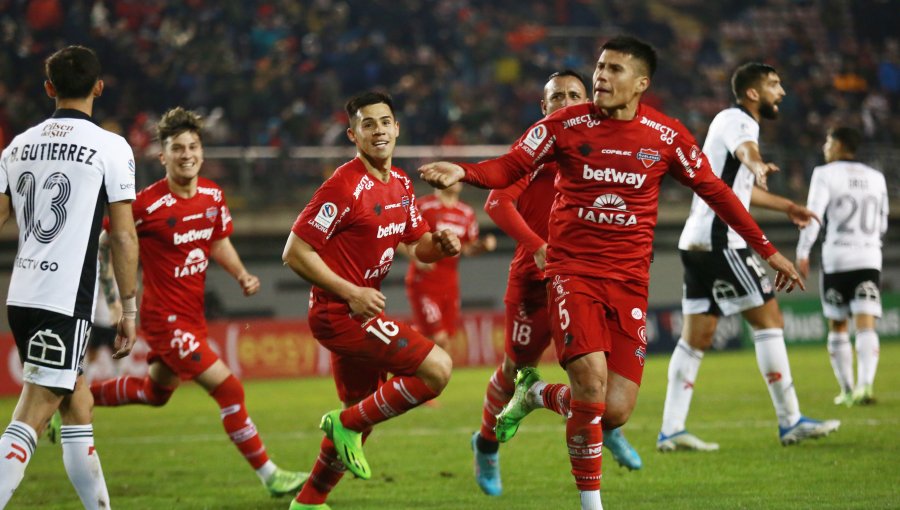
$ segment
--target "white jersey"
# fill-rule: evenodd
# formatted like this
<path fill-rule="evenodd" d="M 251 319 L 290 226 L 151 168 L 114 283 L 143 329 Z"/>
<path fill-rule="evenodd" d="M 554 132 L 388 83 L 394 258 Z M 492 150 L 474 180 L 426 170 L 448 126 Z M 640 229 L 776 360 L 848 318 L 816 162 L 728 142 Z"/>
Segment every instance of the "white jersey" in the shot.
<path fill-rule="evenodd" d="M 836 161 L 814 169 L 809 190 L 807 207 L 823 219 L 826 230 L 822 248 L 822 266 L 825 273 L 843 272 L 864 269 L 882 269 L 882 237 L 887 230 L 888 216 L 888 198 L 885 178 L 883 174 L 865 164 L 849 161 Z M 797 258 L 806 259 L 819 234 L 820 225 L 813 221 L 801 233 L 796 252 Z"/>
<path fill-rule="evenodd" d="M 740 145 L 748 141 L 758 143 L 759 124 L 744 108 L 736 106 L 721 111 L 711 122 L 702 151 L 708 159 L 715 174 L 730 186 L 745 208 L 749 208 L 754 179 L 752 172 L 736 157 L 735 152 Z M 695 194 L 693 198 L 690 213 L 678 243 L 678 249 L 693 251 L 706 251 L 747 248 L 747 243 L 732 229 L 700 198 Z"/>
<path fill-rule="evenodd" d="M 0 157 L 0 190 L 10 196 L 19 229 L 18 252 L 14 263 L 7 301 L 8 305 L 43 309 L 91 321 L 96 297 L 98 260 L 98 241 L 105 207 L 109 202 L 129 201 L 135 199 L 134 154 L 124 138 L 100 128 L 85 114 L 76 110 L 60 109 L 49 119 L 16 136 Z"/>

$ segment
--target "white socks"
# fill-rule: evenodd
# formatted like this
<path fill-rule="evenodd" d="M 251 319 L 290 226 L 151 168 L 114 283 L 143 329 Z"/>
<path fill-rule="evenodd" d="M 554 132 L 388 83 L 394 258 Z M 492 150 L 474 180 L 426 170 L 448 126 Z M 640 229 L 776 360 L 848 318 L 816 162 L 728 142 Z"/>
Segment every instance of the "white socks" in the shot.
<path fill-rule="evenodd" d="M 682 338 L 678 342 L 670 360 L 668 371 L 668 380 L 661 431 L 664 435 L 668 436 L 683 431 L 690 406 L 694 385 L 703 357 L 703 351 L 694 349 Z"/>
<path fill-rule="evenodd" d="M 778 418 L 779 426 L 786 428 L 795 424 L 801 416 L 798 401 L 793 383 L 782 329 L 778 328 L 755 330 L 753 334 L 757 360 L 759 369 L 767 385 Z"/>
<path fill-rule="evenodd" d="M 602 510 L 602 505 L 599 490 L 593 490 L 591 491 L 580 491 L 581 507 L 582 510 Z"/>
<path fill-rule="evenodd" d="M 544 407 L 542 393 L 547 384 L 546 382 L 541 380 L 537 382 L 530 387 L 526 396 L 526 402 L 534 409 Z"/>
<path fill-rule="evenodd" d="M 849 333 L 830 332 L 827 337 L 827 347 L 834 374 L 839 384 L 842 393 L 848 393 L 852 391 L 854 386 L 853 381 L 853 353 L 850 341 Z"/>
<path fill-rule="evenodd" d="M 28 424 L 18 421 L 12 421 L 0 438 L 0 509 L 4 509 L 22 480 L 27 466 L 33 454 L 36 447 L 37 436 L 34 430 Z"/>
<path fill-rule="evenodd" d="M 95 449 L 92 425 L 62 425 L 61 430 L 61 441 L 64 465 L 69 478 L 80 498 L 85 509 L 90 510 L 106 510 L 110 508 L 109 496 L 102 470 L 99 457 Z"/>
<path fill-rule="evenodd" d="M 277 465 L 273 461 L 269 460 L 259 468 L 255 470 L 256 474 L 264 484 L 268 481 L 271 476 L 278 470 Z"/>
<path fill-rule="evenodd" d="M 856 336 L 857 366 L 857 383 L 859 387 L 873 384 L 877 368 L 879 357 L 879 336 L 875 330 L 868 329 L 857 331 Z"/>

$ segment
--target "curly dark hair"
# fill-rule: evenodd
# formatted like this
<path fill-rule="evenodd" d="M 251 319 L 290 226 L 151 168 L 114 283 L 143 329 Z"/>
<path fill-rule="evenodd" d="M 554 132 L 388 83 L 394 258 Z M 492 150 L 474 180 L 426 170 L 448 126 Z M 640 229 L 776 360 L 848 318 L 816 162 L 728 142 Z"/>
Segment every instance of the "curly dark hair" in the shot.
<path fill-rule="evenodd" d="M 179 106 L 167 111 L 162 117 L 157 125 L 157 136 L 159 141 L 164 144 L 168 138 L 177 136 L 183 132 L 189 131 L 197 134 L 202 142 L 202 135 L 203 121 L 201 116 L 197 113 L 193 111 L 184 109 L 183 107 Z"/>

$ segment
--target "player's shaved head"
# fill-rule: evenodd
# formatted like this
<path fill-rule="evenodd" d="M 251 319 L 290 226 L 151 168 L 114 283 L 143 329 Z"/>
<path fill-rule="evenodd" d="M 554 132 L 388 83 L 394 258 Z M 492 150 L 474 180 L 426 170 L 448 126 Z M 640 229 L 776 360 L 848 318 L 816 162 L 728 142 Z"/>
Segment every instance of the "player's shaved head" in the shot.
<path fill-rule="evenodd" d="M 99 61 L 94 51 L 84 46 L 72 45 L 57 51 L 48 57 L 45 62 L 45 71 L 47 78 L 54 88 L 59 99 L 79 99 L 87 97 L 91 94 L 95 85 L 100 78 L 101 68 Z"/>
<path fill-rule="evenodd" d="M 202 117 L 194 111 L 187 110 L 180 106 L 171 109 L 164 114 L 157 125 L 157 133 L 160 143 L 165 144 L 167 140 L 180 134 L 187 131 L 197 134 L 198 139 L 202 139 L 201 132 L 203 125 Z"/>
<path fill-rule="evenodd" d="M 629 36 L 618 36 L 611 39 L 601 46 L 601 53 L 606 50 L 615 51 L 623 54 L 632 56 L 635 61 L 640 63 L 641 68 L 639 72 L 651 79 L 657 67 L 657 55 L 652 46 L 636 38 Z"/>

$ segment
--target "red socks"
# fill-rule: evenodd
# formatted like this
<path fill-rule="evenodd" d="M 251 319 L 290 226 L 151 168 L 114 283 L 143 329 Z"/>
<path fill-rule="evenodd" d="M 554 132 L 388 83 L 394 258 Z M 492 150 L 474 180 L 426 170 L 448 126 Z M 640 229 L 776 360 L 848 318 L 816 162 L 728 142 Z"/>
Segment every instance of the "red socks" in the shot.
<path fill-rule="evenodd" d="M 544 407 L 557 413 L 564 417 L 568 416 L 570 409 L 570 389 L 568 385 L 562 384 L 546 384 L 541 393 Z"/>
<path fill-rule="evenodd" d="M 321 441 L 320 452 L 310 473 L 309 478 L 295 498 L 297 502 L 309 505 L 323 504 L 331 491 L 344 475 L 346 468 L 339 459 L 332 441 L 326 437 Z M 363 433 L 362 440 L 364 444 L 371 431 L 370 428 Z"/>
<path fill-rule="evenodd" d="M 221 409 L 220 414 L 223 425 L 231 440 L 254 469 L 262 467 L 269 459 L 264 446 L 252 421 L 248 415 L 244 402 L 244 390 L 242 384 L 234 375 L 230 375 L 210 394 L 216 401 Z"/>
<path fill-rule="evenodd" d="M 483 411 L 481 427 L 479 434 L 481 438 L 488 441 L 497 442 L 496 436 L 494 430 L 496 423 L 496 416 L 512 398 L 515 388 L 514 382 L 505 378 L 501 365 L 495 371 L 491 377 L 487 386 L 483 406 Z"/>
<path fill-rule="evenodd" d="M 124 376 L 91 384 L 90 390 L 97 406 L 116 406 L 135 403 L 156 406 L 163 406 L 169 399 L 176 388 L 168 388 L 158 385 L 148 376 L 142 378 L 131 376 Z"/>
<path fill-rule="evenodd" d="M 373 393 L 357 404 L 342 411 L 340 418 L 344 427 L 357 431 L 363 431 L 378 423 L 382 422 L 399 415 L 439 395 L 429 388 L 420 378 L 413 376 L 395 376 L 384 383 Z"/>
<path fill-rule="evenodd" d="M 603 432 L 601 419 L 606 407 L 604 403 L 592 403 L 573 400 L 571 404 L 571 414 L 566 423 L 566 437 L 572 471 L 578 489 L 582 491 L 600 490 Z"/>

